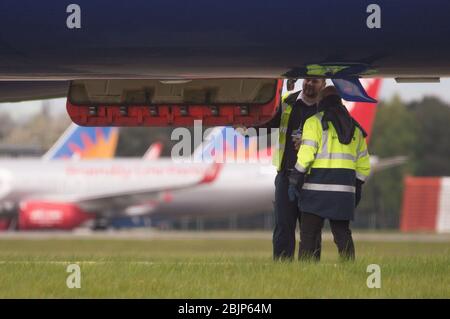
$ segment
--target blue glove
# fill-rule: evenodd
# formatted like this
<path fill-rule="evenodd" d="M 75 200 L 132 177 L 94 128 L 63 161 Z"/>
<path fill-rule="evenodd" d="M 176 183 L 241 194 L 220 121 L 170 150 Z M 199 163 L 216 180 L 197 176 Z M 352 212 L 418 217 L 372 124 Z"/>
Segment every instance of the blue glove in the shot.
<path fill-rule="evenodd" d="M 289 183 L 288 192 L 288 196 L 290 201 L 293 202 L 299 199 L 300 195 L 300 194 L 298 190 L 296 185 L 290 184 Z"/>

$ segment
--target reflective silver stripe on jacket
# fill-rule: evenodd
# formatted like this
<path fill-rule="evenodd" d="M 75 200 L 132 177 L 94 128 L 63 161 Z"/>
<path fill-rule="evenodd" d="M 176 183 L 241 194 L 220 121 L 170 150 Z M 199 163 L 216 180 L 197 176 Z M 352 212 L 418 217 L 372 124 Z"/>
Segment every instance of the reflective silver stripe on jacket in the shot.
<path fill-rule="evenodd" d="M 355 162 L 356 160 L 354 156 L 350 154 L 344 153 L 325 153 L 327 154 L 319 153 L 321 154 L 317 154 L 316 158 L 319 159 L 338 159 L 351 160 Z"/>
<path fill-rule="evenodd" d="M 367 178 L 368 177 L 357 172 L 356 173 L 356 178 L 364 182 Z"/>
<path fill-rule="evenodd" d="M 330 184 L 325 184 L 309 183 L 305 183 L 303 186 L 303 190 L 321 191 L 342 192 L 346 192 L 355 193 L 355 187 L 353 186 L 344 185 Z"/>
<path fill-rule="evenodd" d="M 358 153 L 358 158 L 357 156 L 358 159 L 364 157 L 368 155 L 368 151 L 366 149 L 365 151 Z"/>
<path fill-rule="evenodd" d="M 302 140 L 302 145 L 306 145 L 311 146 L 315 148 L 318 148 L 318 143 L 316 141 L 310 140 L 304 139 L 306 140 Z"/>
<path fill-rule="evenodd" d="M 346 153 L 329 153 L 328 150 L 328 130 L 323 130 L 322 133 L 322 143 L 323 143 L 321 152 L 317 154 L 316 155 L 316 159 L 339 159 L 350 160 L 354 162 L 356 162 L 357 159 L 353 155 Z M 319 119 L 321 120 L 322 117 L 320 115 Z"/>
<path fill-rule="evenodd" d="M 307 169 L 300 164 L 298 163 L 296 163 L 295 168 L 297 170 L 302 173 L 306 173 L 307 171 Z"/>

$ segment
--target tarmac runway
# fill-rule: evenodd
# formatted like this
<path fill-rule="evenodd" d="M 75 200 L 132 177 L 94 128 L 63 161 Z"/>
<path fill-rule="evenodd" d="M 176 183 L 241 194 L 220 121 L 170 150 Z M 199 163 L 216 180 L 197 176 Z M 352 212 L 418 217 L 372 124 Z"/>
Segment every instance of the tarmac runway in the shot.
<path fill-rule="evenodd" d="M 0 240 L 29 240 L 72 239 L 125 240 L 180 240 L 184 239 L 213 240 L 234 240 L 251 239 L 272 240 L 272 233 L 265 231 L 161 231 L 153 229 L 138 229 L 136 230 L 110 231 L 102 231 L 78 230 L 70 232 L 52 231 L 26 232 L 6 232 L 0 233 Z M 354 231 L 353 236 L 355 241 L 382 242 L 450 242 L 450 233 L 441 234 L 429 233 L 411 233 L 389 232 L 370 232 Z M 323 240 L 332 240 L 332 234 L 329 232 L 323 232 Z"/>

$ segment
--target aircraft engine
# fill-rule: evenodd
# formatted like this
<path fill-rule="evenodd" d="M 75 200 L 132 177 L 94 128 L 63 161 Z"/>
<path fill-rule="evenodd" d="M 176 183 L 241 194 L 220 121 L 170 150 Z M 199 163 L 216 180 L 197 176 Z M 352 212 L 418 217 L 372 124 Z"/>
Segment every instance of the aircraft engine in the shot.
<path fill-rule="evenodd" d="M 36 230 L 41 229 L 64 230 L 71 230 L 79 226 L 88 220 L 93 219 L 92 215 L 81 210 L 77 205 L 70 203 L 63 203 L 39 201 L 27 201 L 29 202 L 22 203 L 20 208 L 18 225 L 20 230 Z"/>

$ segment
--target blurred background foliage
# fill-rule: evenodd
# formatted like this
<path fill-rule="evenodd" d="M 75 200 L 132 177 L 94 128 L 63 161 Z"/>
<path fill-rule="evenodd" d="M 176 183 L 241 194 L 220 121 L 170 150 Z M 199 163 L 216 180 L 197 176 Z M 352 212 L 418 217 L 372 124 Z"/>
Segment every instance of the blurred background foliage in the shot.
<path fill-rule="evenodd" d="M 356 226 L 374 228 L 398 228 L 402 201 L 403 187 L 403 180 L 406 175 L 417 176 L 450 176 L 450 106 L 437 98 L 429 97 L 409 103 L 403 103 L 397 95 L 390 100 L 379 103 L 372 139 L 369 144 L 370 153 L 381 158 L 403 155 L 409 157 L 406 164 L 379 172 L 371 177 L 364 187 L 364 195 L 360 205 L 355 223 Z"/>

